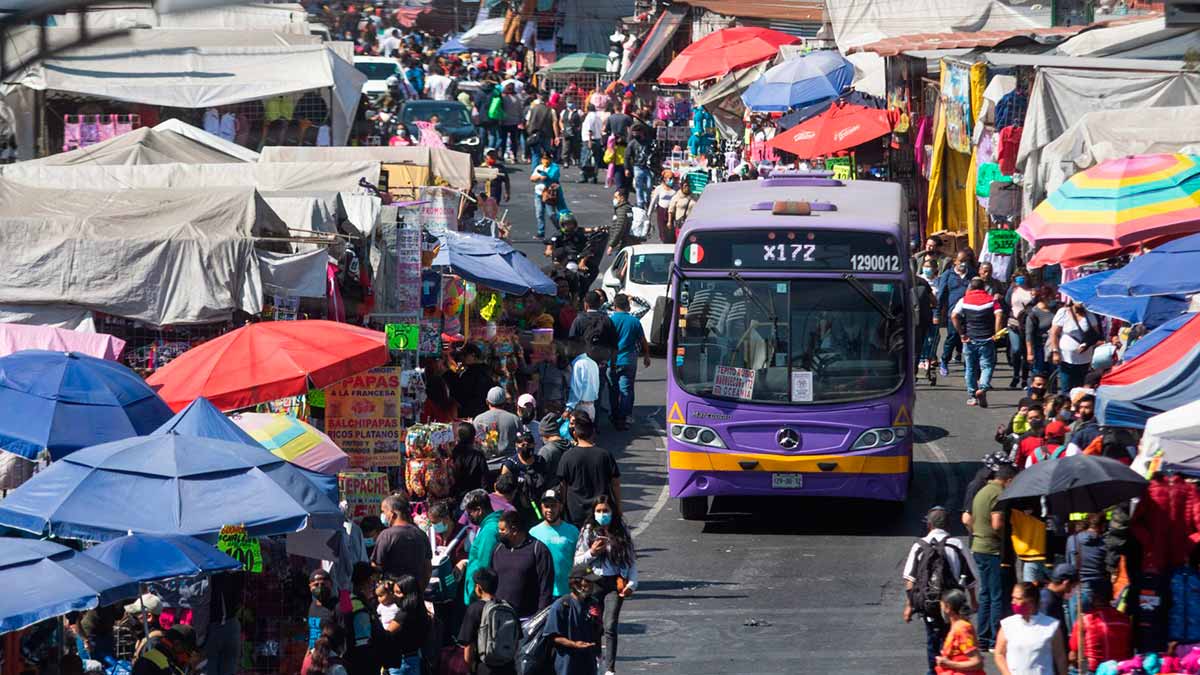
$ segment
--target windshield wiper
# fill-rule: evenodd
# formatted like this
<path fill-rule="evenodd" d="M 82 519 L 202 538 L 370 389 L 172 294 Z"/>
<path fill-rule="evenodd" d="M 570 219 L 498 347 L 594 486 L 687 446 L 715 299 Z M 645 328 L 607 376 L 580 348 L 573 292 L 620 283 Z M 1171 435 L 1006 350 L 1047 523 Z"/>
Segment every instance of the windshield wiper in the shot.
<path fill-rule="evenodd" d="M 874 296 L 856 276 L 851 273 L 843 273 L 842 278 L 850 284 L 853 289 L 857 292 L 882 315 L 890 322 L 894 323 L 898 321 L 897 317 L 879 299 Z"/>
<path fill-rule="evenodd" d="M 753 292 L 748 283 L 738 271 L 730 271 L 727 276 L 736 282 L 741 289 L 758 308 L 771 322 L 772 330 L 770 345 L 767 357 L 767 368 L 774 364 L 774 357 L 778 341 L 778 318 L 772 306 L 764 303 Z"/>

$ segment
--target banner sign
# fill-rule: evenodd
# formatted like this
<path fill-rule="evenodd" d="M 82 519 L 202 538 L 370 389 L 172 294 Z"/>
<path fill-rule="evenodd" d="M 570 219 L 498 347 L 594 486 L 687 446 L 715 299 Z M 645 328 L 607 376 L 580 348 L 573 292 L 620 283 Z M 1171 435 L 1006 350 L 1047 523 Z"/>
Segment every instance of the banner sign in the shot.
<path fill-rule="evenodd" d="M 325 431 L 338 446 L 349 455 L 351 466 L 358 468 L 388 467 L 402 465 L 403 431 L 400 416 L 401 367 L 388 366 L 377 368 L 349 378 L 326 388 L 326 404 Z"/>
<path fill-rule="evenodd" d="M 258 540 L 248 535 L 244 525 L 236 526 L 223 526 L 218 536 L 217 548 L 231 557 L 241 562 L 245 571 L 253 573 L 259 573 L 263 572 L 261 546 Z"/>
<path fill-rule="evenodd" d="M 1005 255 L 1013 255 L 1016 247 L 1019 236 L 1017 231 L 996 229 L 987 231 L 987 245 L 989 253 Z"/>
<path fill-rule="evenodd" d="M 339 496 L 349 504 L 349 512 L 348 517 L 356 521 L 362 518 L 378 517 L 380 510 L 381 501 L 390 494 L 390 488 L 386 474 L 381 472 L 357 471 L 338 473 Z"/>

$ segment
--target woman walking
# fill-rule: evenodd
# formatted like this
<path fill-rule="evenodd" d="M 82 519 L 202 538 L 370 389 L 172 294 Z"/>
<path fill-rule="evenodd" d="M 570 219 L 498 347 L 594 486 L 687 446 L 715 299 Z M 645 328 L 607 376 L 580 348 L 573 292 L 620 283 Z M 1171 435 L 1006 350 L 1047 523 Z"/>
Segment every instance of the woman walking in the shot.
<path fill-rule="evenodd" d="M 983 662 L 978 647 L 974 627 L 965 616 L 970 610 L 967 594 L 959 589 L 951 589 L 942 594 L 940 605 L 948 630 L 940 654 L 935 661 L 935 672 L 939 675 L 953 675 L 959 673 L 965 673 L 969 675 L 984 675 Z"/>
<path fill-rule="evenodd" d="M 630 533 L 615 503 L 606 495 L 600 495 L 578 539 L 574 563 L 589 565 L 598 578 L 594 597 L 602 604 L 603 618 L 603 664 L 606 675 L 615 673 L 620 609 L 625 599 L 632 596 L 638 584 L 635 547 Z"/>
<path fill-rule="evenodd" d="M 1014 585 L 1011 598 L 1013 614 L 1001 621 L 995 644 L 995 661 L 1001 675 L 1060 675 L 1068 672 L 1067 653 L 1058 620 L 1036 613 L 1039 595 L 1035 585 L 1027 581 Z"/>
<path fill-rule="evenodd" d="M 1050 373 L 1047 367 L 1045 349 L 1056 311 L 1056 292 L 1052 286 L 1045 285 L 1038 290 L 1034 304 L 1027 306 L 1024 319 L 1024 341 L 1030 378 L 1040 375 L 1048 377 Z"/>
<path fill-rule="evenodd" d="M 673 172 L 668 169 L 663 171 L 661 183 L 655 187 L 651 195 L 650 203 L 655 215 L 655 221 L 661 242 L 667 244 L 676 243 L 673 229 L 667 227 L 668 213 L 669 206 L 677 191 L 677 183 Z"/>

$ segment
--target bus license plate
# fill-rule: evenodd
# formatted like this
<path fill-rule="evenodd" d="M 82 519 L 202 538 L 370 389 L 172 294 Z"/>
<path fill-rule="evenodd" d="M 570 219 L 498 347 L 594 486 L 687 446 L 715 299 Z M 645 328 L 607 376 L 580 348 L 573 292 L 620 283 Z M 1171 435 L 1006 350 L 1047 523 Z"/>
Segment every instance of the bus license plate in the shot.
<path fill-rule="evenodd" d="M 803 474 L 799 473 L 772 473 L 772 488 L 779 489 L 798 489 L 803 487 Z"/>

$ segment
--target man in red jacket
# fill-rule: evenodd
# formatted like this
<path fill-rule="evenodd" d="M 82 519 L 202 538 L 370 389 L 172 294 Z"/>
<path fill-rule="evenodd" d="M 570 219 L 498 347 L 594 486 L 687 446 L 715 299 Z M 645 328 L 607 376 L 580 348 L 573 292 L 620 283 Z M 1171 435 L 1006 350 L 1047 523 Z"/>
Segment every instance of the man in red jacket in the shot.
<path fill-rule="evenodd" d="M 967 406 L 987 407 L 986 393 L 989 388 L 996 357 L 994 336 L 1002 327 L 1003 311 L 999 302 L 987 289 L 983 279 L 976 277 L 969 282 L 968 289 L 963 298 L 956 303 L 951 313 L 951 320 L 963 344 L 966 383 L 968 394 Z"/>

